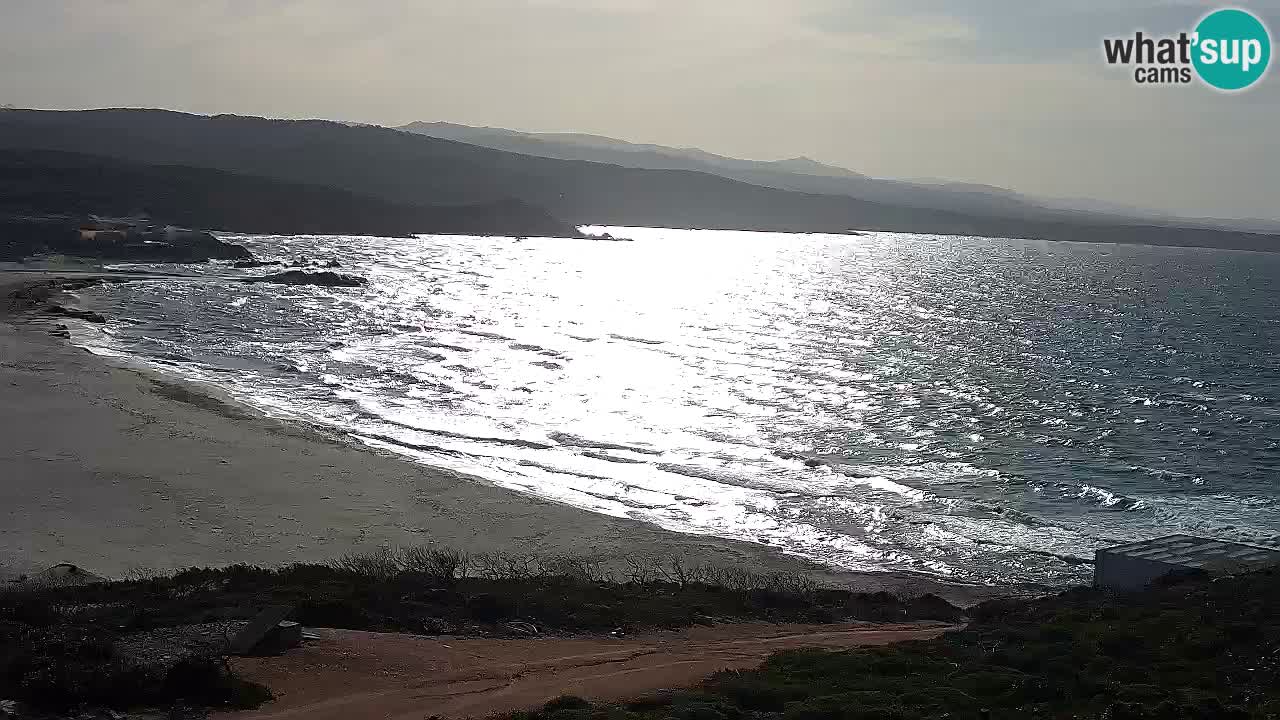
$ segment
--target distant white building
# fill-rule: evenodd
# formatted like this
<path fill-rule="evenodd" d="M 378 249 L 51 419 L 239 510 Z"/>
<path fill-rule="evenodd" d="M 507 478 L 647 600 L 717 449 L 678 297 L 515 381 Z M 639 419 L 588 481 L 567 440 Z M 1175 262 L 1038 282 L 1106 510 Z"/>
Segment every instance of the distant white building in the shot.
<path fill-rule="evenodd" d="M 170 242 L 180 238 L 190 231 L 171 225 L 158 229 L 151 218 L 144 215 L 120 217 L 109 217 L 90 215 L 90 221 L 82 225 L 79 229 L 81 240 L 86 242 L 109 243 L 123 242 L 131 238 L 155 238 Z"/>
<path fill-rule="evenodd" d="M 1136 591 L 1146 588 L 1161 578 L 1202 572 L 1212 575 L 1226 575 L 1280 564 L 1280 550 L 1231 542 L 1201 538 L 1185 535 L 1173 535 L 1119 546 L 1096 551 L 1094 586 L 1117 591 Z"/>
<path fill-rule="evenodd" d="M 106 223 L 93 222 L 82 225 L 79 229 L 80 239 L 85 242 L 108 243 L 116 243 L 123 242 L 127 237 L 127 230 L 114 227 Z"/>

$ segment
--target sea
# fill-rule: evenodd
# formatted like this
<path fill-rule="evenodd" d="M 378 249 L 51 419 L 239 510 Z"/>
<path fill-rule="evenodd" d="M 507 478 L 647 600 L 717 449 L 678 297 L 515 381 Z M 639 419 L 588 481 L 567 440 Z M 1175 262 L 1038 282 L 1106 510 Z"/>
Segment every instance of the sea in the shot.
<path fill-rule="evenodd" d="M 101 286 L 81 292 L 80 303 L 109 316 L 105 326 L 77 329 L 75 342 L 221 391 L 270 415 L 329 427 L 367 445 L 527 495 L 687 533 L 759 543 L 840 569 L 917 572 L 961 582 L 1066 585 L 1088 580 L 1095 548 L 1183 532 L 1271 546 L 1280 539 L 1280 255 L 1222 250 L 884 233 L 841 235 L 590 227 L 585 232 L 621 239 L 477 237 L 221 236 L 250 248 L 259 258 L 301 264 L 338 259 L 342 271 L 368 279 L 359 289 L 243 283 L 238 278 L 278 271 L 272 267 L 125 265 L 121 269 L 182 272 L 194 277 Z"/>

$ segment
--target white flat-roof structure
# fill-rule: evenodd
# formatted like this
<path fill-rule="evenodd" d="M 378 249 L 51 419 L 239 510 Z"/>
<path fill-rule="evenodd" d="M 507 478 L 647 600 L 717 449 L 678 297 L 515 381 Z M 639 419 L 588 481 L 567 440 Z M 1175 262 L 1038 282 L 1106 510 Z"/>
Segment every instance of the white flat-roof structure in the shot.
<path fill-rule="evenodd" d="M 1162 577 L 1203 572 L 1213 575 L 1228 574 L 1280 564 L 1280 550 L 1225 541 L 1202 538 L 1186 535 L 1173 535 L 1156 539 L 1137 542 L 1096 551 L 1095 576 L 1094 583 L 1096 587 L 1120 591 L 1135 591 L 1143 589 Z"/>

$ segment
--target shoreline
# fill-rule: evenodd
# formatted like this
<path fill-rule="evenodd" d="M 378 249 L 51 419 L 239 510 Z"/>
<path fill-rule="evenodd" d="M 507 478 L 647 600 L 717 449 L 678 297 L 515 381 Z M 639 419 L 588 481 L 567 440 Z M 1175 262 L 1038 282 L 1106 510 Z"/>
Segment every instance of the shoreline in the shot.
<path fill-rule="evenodd" d="M 8 311 L 0 305 L 0 475 L 14 480 L 0 486 L 0 555 L 0 578 L 68 562 L 105 576 L 241 563 L 271 566 L 332 560 L 342 555 L 389 545 L 445 545 L 469 552 L 514 551 L 550 555 L 573 553 L 620 564 L 625 556 L 686 556 L 697 563 L 806 574 L 823 583 L 910 596 L 931 592 L 963 606 L 994 597 L 1035 592 L 1036 588 L 975 586 L 901 572 L 863 573 L 833 570 L 756 544 L 668 531 L 639 521 L 596 514 L 510 491 L 460 473 L 433 468 L 355 443 L 354 439 L 306 424 L 277 420 L 207 388 L 99 357 L 47 332 L 62 319 L 26 309 Z M 58 272 L 0 273 L 0 298 L 22 287 L 59 278 Z"/>

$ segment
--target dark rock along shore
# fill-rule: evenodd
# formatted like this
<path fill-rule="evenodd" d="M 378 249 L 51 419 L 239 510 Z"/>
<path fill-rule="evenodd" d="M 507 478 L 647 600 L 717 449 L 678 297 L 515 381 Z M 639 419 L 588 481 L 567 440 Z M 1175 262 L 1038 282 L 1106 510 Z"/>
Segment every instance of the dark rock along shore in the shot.
<path fill-rule="evenodd" d="M 258 277 L 242 279 L 246 283 L 266 283 L 292 285 L 308 285 L 332 287 L 360 287 L 367 283 L 367 279 L 357 276 L 328 271 L 314 272 L 308 272 L 300 270 L 289 270 L 284 272 Z"/>
<path fill-rule="evenodd" d="M 243 246 L 223 241 L 209 233 L 200 231 L 172 231 L 104 232 L 101 237 L 83 235 L 78 227 L 82 224 L 72 217 L 49 216 L 37 217 L 0 215 L 0 260 L 19 262 L 33 256 L 54 254 L 101 260 L 170 263 L 199 263 L 214 260 L 253 261 L 253 254 Z"/>

